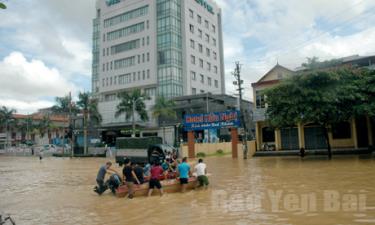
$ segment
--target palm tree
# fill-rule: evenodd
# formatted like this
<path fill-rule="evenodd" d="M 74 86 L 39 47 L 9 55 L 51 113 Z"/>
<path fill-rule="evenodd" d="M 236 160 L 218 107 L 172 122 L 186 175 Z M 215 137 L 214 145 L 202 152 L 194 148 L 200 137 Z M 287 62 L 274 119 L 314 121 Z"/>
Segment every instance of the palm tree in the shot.
<path fill-rule="evenodd" d="M 9 148 L 9 135 L 8 137 L 9 129 L 9 125 L 10 125 L 16 121 L 13 118 L 13 114 L 17 112 L 16 111 L 15 109 L 10 109 L 4 106 L 3 105 L 0 109 L 0 123 L 3 127 L 6 132 L 7 145 Z"/>
<path fill-rule="evenodd" d="M 135 137 L 136 130 L 135 129 L 135 113 L 139 113 L 138 114 L 143 122 L 148 121 L 148 117 L 145 104 L 144 101 L 149 99 L 149 97 L 143 93 L 142 94 L 140 89 L 136 89 L 129 93 L 130 92 L 125 92 L 119 93 L 118 98 L 120 99 L 120 103 L 117 106 L 117 110 L 115 114 L 115 117 L 119 117 L 120 115 L 125 114 L 126 121 L 132 118 L 132 137 Z"/>
<path fill-rule="evenodd" d="M 99 125 L 102 120 L 102 118 L 99 112 L 97 107 L 98 103 L 97 99 L 92 99 L 89 92 L 81 92 L 83 93 L 79 93 L 79 100 L 77 101 L 77 105 L 82 112 L 83 114 L 84 135 L 84 153 L 87 154 L 87 128 L 90 120 L 91 120 L 97 125 L 98 123 Z"/>
<path fill-rule="evenodd" d="M 49 115 L 45 115 L 39 123 L 38 126 L 39 133 L 41 138 L 43 138 L 46 133 L 49 133 L 50 129 L 52 126 L 51 119 L 50 121 Z"/>
<path fill-rule="evenodd" d="M 168 99 L 161 95 L 156 100 L 155 104 L 153 108 L 153 117 L 155 118 L 161 119 L 163 119 L 162 123 L 163 125 L 163 141 L 165 144 L 165 126 L 166 118 L 176 119 L 177 117 L 176 112 L 174 109 L 175 105 L 176 105 L 174 101 L 172 99 Z"/>
<path fill-rule="evenodd" d="M 74 113 L 78 112 L 78 109 L 72 104 L 72 100 L 70 95 L 66 95 L 68 96 L 60 97 L 56 97 L 55 99 L 56 103 L 52 108 L 52 110 L 54 113 L 63 115 L 68 116 L 71 112 Z"/>

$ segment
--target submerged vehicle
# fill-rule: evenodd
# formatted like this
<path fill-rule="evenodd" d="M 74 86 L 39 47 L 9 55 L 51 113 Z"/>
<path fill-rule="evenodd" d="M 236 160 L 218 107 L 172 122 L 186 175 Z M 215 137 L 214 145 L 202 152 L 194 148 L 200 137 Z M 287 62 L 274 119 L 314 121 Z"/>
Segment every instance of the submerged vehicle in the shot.
<path fill-rule="evenodd" d="M 165 156 L 165 152 L 178 151 L 173 147 L 169 145 L 162 144 L 162 138 L 158 137 L 144 137 L 142 138 L 117 138 L 116 143 L 116 163 L 122 166 L 125 158 L 129 158 L 132 162 L 140 164 L 152 163 L 156 160 L 164 160 Z"/>

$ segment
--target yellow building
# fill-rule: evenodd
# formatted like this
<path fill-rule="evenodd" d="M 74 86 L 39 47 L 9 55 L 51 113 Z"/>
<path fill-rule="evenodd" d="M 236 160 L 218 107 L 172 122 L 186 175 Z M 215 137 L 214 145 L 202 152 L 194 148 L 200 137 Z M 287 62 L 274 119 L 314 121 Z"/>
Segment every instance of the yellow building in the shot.
<path fill-rule="evenodd" d="M 319 126 L 315 124 L 298 124 L 294 127 L 288 128 L 275 129 L 269 126 L 266 119 L 265 114 L 267 107 L 265 100 L 266 96 L 262 95 L 262 90 L 275 86 L 283 79 L 289 76 L 293 76 L 296 72 L 277 64 L 257 82 L 252 84 L 254 100 L 253 117 L 255 124 L 256 135 L 257 151 L 268 150 L 298 150 L 302 148 L 313 150 L 314 149 L 326 149 L 327 145 L 323 129 Z M 356 149 L 367 148 L 373 145 L 375 137 L 375 132 L 372 132 L 372 127 L 375 127 L 375 120 L 364 116 L 362 117 L 354 118 L 349 121 L 333 125 L 329 129 L 329 138 L 332 149 Z"/>

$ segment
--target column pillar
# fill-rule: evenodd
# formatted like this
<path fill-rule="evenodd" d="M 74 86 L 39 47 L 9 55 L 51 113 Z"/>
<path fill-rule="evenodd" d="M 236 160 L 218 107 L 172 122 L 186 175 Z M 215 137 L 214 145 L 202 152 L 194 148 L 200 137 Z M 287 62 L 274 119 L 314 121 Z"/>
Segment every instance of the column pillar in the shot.
<path fill-rule="evenodd" d="M 256 150 L 259 151 L 261 150 L 261 144 L 262 146 L 261 139 L 261 127 L 260 122 L 256 122 L 255 126 L 256 130 Z"/>
<path fill-rule="evenodd" d="M 237 128 L 231 128 L 231 135 L 232 151 L 232 158 L 238 158 L 238 132 Z"/>
<path fill-rule="evenodd" d="M 305 148 L 305 142 L 304 131 L 304 127 L 302 123 L 298 123 L 298 136 L 299 144 L 299 148 Z"/>
<path fill-rule="evenodd" d="M 368 133 L 367 131 L 368 135 L 368 140 L 369 146 L 373 146 L 374 144 L 374 142 L 372 132 L 373 132 L 372 127 L 371 121 L 369 116 L 366 116 L 367 125 Z"/>
<path fill-rule="evenodd" d="M 195 141 L 194 132 L 192 131 L 188 131 L 188 157 L 191 158 L 195 158 Z"/>
<path fill-rule="evenodd" d="M 351 122 L 352 126 L 352 132 L 354 144 L 354 148 L 357 149 L 358 149 L 358 140 L 357 136 L 356 123 L 355 118 L 352 118 Z"/>
<path fill-rule="evenodd" d="M 280 129 L 276 128 L 278 129 L 275 129 L 274 134 L 275 132 L 275 150 L 278 151 L 281 149 L 281 133 Z"/>

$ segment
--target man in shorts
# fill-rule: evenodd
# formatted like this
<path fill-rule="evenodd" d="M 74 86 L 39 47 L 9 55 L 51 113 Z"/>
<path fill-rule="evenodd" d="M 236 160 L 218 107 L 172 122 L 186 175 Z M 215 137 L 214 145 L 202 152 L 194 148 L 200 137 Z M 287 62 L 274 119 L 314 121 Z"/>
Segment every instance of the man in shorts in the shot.
<path fill-rule="evenodd" d="M 151 172 L 151 177 L 149 183 L 149 189 L 148 194 L 149 198 L 151 196 L 153 191 L 155 188 L 155 186 L 158 190 L 159 188 L 160 194 L 161 197 L 163 194 L 163 190 L 159 179 L 162 174 L 163 176 L 164 171 L 162 167 L 160 165 L 159 161 L 155 161 L 154 164 L 151 169 L 150 174 Z"/>
<path fill-rule="evenodd" d="M 181 191 L 183 194 L 186 190 L 186 189 L 188 182 L 189 176 L 191 176 L 190 166 L 187 162 L 187 157 L 185 157 L 182 159 L 182 163 L 178 165 L 178 171 L 177 171 L 180 181 L 181 187 Z"/>
<path fill-rule="evenodd" d="M 209 183 L 208 179 L 206 175 L 207 175 L 207 170 L 206 165 L 207 164 L 203 163 L 203 159 L 199 159 L 198 162 L 198 163 L 195 167 L 195 171 L 197 175 L 197 180 L 198 178 L 199 186 L 197 187 L 203 187 L 207 188 L 207 187 Z"/>
<path fill-rule="evenodd" d="M 128 198 L 131 199 L 133 198 L 134 190 L 134 183 L 140 184 L 140 182 L 137 177 L 132 167 L 130 159 L 126 158 L 124 161 L 125 165 L 123 169 L 123 181 L 124 179 L 126 186 L 127 184 L 128 192 Z"/>

